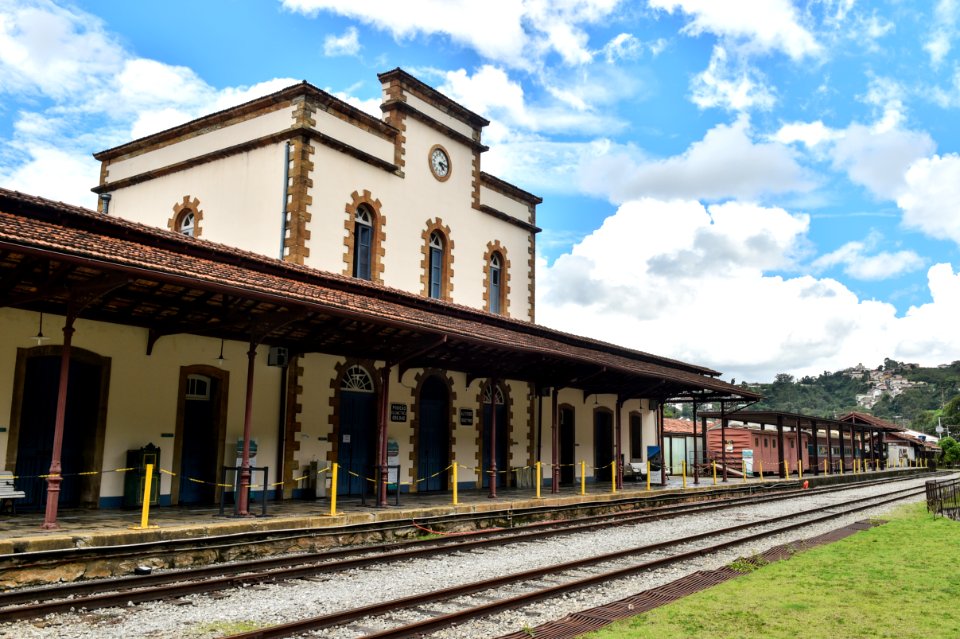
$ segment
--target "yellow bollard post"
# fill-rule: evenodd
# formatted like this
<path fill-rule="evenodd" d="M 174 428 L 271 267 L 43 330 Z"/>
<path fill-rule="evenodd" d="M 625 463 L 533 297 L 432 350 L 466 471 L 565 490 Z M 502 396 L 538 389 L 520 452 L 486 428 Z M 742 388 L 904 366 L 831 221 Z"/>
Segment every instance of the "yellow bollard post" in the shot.
<path fill-rule="evenodd" d="M 843 458 L 841 458 L 839 464 L 839 474 L 843 476 L 844 470 L 845 462 Z"/>
<path fill-rule="evenodd" d="M 452 465 L 452 476 L 453 504 L 454 506 L 458 505 L 458 465 L 455 461 Z M 399 491 L 399 485 L 398 488 Z"/>
<path fill-rule="evenodd" d="M 537 460 L 536 465 L 536 498 L 539 499 L 541 498 L 541 462 Z"/>
<path fill-rule="evenodd" d="M 611 462 L 612 473 L 611 488 L 612 495 L 616 493 L 617 485 L 616 486 L 617 480 L 617 461 L 615 460 Z"/>
<path fill-rule="evenodd" d="M 746 465 L 745 460 L 742 460 L 742 483 L 746 483 L 747 479 Z"/>
<path fill-rule="evenodd" d="M 802 479 L 803 477 L 803 468 L 802 459 L 801 459 L 799 460 L 798 461 L 798 479 Z"/>
<path fill-rule="evenodd" d="M 716 461 L 712 461 L 713 479 L 713 485 L 716 486 L 717 484 L 717 476 Z"/>
<path fill-rule="evenodd" d="M 686 489 L 687 485 L 686 480 L 686 463 L 684 459 L 682 462 L 682 489 Z"/>
<path fill-rule="evenodd" d="M 152 487 L 154 464 L 146 464 L 146 475 L 144 485 L 144 492 L 142 500 L 142 506 L 141 521 L 139 526 L 130 526 L 131 529 L 148 529 L 150 500 Z"/>
<path fill-rule="evenodd" d="M 824 475 L 829 475 L 828 464 L 828 460 L 825 459 L 823 462 L 824 471 Z"/>
<path fill-rule="evenodd" d="M 646 490 L 650 492 L 651 486 L 651 465 L 649 459 L 646 463 Z"/>
<path fill-rule="evenodd" d="M 586 494 L 585 488 L 586 484 L 585 475 L 585 462 L 581 460 L 580 464 L 581 468 L 581 496 Z"/>
<path fill-rule="evenodd" d="M 338 463 L 332 463 L 331 484 L 331 493 L 330 516 L 336 516 L 337 487 L 338 477 Z"/>
<path fill-rule="evenodd" d="M 763 483 L 764 481 L 764 477 L 762 461 L 763 460 L 759 461 L 759 474 L 760 482 Z"/>

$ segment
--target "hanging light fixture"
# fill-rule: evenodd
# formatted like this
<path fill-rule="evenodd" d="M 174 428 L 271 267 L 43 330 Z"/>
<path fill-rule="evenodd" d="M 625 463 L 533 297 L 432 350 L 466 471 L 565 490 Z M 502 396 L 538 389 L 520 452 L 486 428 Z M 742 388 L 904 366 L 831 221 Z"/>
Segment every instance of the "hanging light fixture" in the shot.
<path fill-rule="evenodd" d="M 36 341 L 37 346 L 41 345 L 45 342 L 50 340 L 50 338 L 44 335 L 42 331 L 43 319 L 43 313 L 41 312 L 39 316 L 39 326 L 37 334 L 31 338 Z"/>
<path fill-rule="evenodd" d="M 220 351 L 218 356 L 216 360 L 218 367 L 223 367 L 225 360 L 223 353 L 224 341 L 225 340 L 221 339 Z"/>

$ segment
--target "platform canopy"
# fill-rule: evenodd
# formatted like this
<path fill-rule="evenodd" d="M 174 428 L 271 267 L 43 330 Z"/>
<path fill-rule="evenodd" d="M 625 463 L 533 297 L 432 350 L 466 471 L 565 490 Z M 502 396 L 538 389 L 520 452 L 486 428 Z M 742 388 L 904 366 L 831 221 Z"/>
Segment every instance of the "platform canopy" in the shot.
<path fill-rule="evenodd" d="M 812 429 L 815 424 L 817 429 L 845 430 L 857 432 L 895 432 L 903 429 L 887 423 L 872 423 L 847 421 L 773 410 L 732 410 L 727 412 L 713 411 L 700 411 L 697 416 L 712 419 L 726 418 L 747 424 L 770 425 L 781 425 L 796 430 Z"/>
<path fill-rule="evenodd" d="M 623 398 L 694 399 L 701 401 L 755 401 L 760 394 L 719 380 L 717 371 L 558 331 L 439 300 L 430 299 L 358 279 L 324 272 L 0 188 L 0 305 L 144 328 L 148 331 L 144 348 L 147 355 L 164 336 L 185 333 L 289 348 L 292 355 L 315 352 L 384 361 L 405 369 L 430 367 L 465 372 L 469 378 L 492 377 L 532 382 L 540 386 L 580 388 L 587 393 L 616 394 Z"/>

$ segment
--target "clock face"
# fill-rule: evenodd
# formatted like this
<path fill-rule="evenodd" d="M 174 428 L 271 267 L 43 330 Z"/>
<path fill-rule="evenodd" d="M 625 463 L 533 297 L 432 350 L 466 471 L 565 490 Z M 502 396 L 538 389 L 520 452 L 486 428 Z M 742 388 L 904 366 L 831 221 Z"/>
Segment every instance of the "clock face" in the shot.
<path fill-rule="evenodd" d="M 429 157 L 431 170 L 437 179 L 444 179 L 448 177 L 450 170 L 450 162 L 447 154 L 443 148 L 437 146 L 432 149 Z"/>

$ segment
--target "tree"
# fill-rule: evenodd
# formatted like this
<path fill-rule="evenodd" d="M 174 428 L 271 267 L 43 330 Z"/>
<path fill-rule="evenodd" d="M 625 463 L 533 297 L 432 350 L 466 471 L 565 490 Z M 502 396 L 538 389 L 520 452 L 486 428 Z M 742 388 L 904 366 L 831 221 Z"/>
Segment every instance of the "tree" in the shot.
<path fill-rule="evenodd" d="M 960 463 L 960 444 L 950 436 L 940 439 L 939 444 L 941 448 L 941 455 L 940 460 L 942 464 L 952 465 Z"/>

